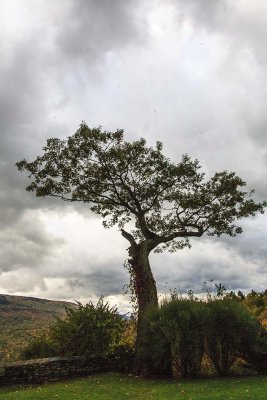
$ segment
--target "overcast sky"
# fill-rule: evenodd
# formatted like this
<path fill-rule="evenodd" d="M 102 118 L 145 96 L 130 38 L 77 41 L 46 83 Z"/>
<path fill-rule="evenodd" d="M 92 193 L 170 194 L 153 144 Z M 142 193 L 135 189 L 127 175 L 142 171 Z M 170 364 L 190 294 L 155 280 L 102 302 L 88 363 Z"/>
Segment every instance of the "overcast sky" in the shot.
<path fill-rule="evenodd" d="M 92 215 L 86 205 L 67 205 L 59 200 L 35 198 L 33 194 L 26 192 L 27 176 L 18 172 L 13 164 L 25 157 L 29 161 L 39 154 L 48 137 L 65 138 L 76 131 L 83 120 L 91 127 L 102 125 L 107 130 L 124 129 L 126 140 L 134 140 L 143 136 L 151 146 L 158 140 L 163 141 L 165 154 L 178 163 L 183 152 L 198 159 L 208 175 L 220 170 L 236 171 L 247 183 L 249 189 L 255 188 L 257 201 L 267 199 L 267 0 L 88 0 L 0 0 L 0 234 L 0 293 L 36 296 L 53 299 L 95 299 L 102 294 L 125 311 L 129 301 L 123 294 L 123 285 L 129 281 L 122 265 L 127 256 L 128 242 L 120 236 L 118 229 L 106 230 L 102 227 L 101 219 Z M 236 238 L 204 238 L 192 240 L 192 247 L 173 254 L 151 255 L 151 262 L 160 294 L 171 289 L 200 291 L 204 281 L 211 279 L 224 284 L 227 289 L 260 290 L 267 288 L 267 215 L 262 215 L 243 222 L 244 233 Z"/>

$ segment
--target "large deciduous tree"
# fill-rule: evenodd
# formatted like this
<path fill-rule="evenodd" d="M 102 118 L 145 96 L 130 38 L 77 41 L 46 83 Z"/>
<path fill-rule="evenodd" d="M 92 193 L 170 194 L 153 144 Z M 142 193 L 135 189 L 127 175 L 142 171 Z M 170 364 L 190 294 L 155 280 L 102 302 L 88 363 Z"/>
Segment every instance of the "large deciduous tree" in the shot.
<path fill-rule="evenodd" d="M 124 140 L 123 131 L 110 132 L 102 131 L 100 127 L 91 129 L 83 122 L 77 132 L 66 140 L 54 138 L 48 140 L 43 155 L 37 157 L 33 162 L 21 161 L 17 163 L 18 170 L 27 170 L 32 181 L 26 190 L 35 192 L 37 197 L 53 196 L 69 202 L 81 202 L 88 203 L 91 210 L 104 218 L 103 225 L 107 227 L 118 225 L 122 235 L 129 243 L 129 260 L 138 307 L 137 349 L 141 349 L 145 342 L 145 314 L 150 307 L 158 304 L 156 285 L 149 263 L 149 255 L 152 250 L 159 251 L 165 250 L 174 251 L 190 245 L 189 241 L 190 237 L 200 237 L 204 234 L 219 236 L 223 234 L 234 236 L 242 232 L 241 227 L 236 225 L 236 220 L 263 212 L 267 202 L 256 203 L 251 196 L 253 192 L 244 190 L 246 183 L 233 173 L 229 173 L 225 171 L 217 173 L 209 179 L 205 179 L 205 175 L 200 170 L 199 162 L 184 155 L 178 164 L 171 162 L 162 152 L 162 144 L 158 141 L 155 148 L 148 147 L 144 138 L 130 143 Z"/>

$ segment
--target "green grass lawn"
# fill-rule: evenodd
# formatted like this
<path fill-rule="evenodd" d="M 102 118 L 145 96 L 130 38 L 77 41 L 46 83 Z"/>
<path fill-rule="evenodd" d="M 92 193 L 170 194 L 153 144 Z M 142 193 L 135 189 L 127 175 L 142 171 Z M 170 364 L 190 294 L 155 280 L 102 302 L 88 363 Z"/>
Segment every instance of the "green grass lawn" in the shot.
<path fill-rule="evenodd" d="M 94 375 L 90 377 L 32 387 L 22 388 L 17 387 L 13 388 L 0 388 L 0 400 L 37 400 L 41 399 L 76 400 L 125 400 L 147 400 L 151 399 L 158 400 L 177 400 L 181 399 L 188 400 L 224 400 L 228 399 L 237 400 L 251 399 L 258 400 L 267 400 L 267 376 L 239 378 L 212 379 L 188 381 L 148 380 L 116 374 L 103 374 L 101 375 Z"/>

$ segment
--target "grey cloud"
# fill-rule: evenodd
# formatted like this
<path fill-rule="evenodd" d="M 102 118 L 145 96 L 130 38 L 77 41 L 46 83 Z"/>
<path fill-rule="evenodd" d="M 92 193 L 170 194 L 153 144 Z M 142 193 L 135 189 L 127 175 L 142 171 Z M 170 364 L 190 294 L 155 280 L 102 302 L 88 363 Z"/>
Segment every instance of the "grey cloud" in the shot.
<path fill-rule="evenodd" d="M 219 0 L 215 1 L 211 0 L 204 0 L 200 2 L 193 0 L 171 0 L 171 3 L 176 7 L 178 16 L 183 19 L 191 21 L 196 32 L 200 35 L 202 30 L 212 34 L 222 34 L 229 39 L 228 44 L 236 50 L 242 51 L 244 49 L 249 48 L 258 58 L 259 62 L 266 62 L 267 52 L 264 43 L 266 39 L 267 33 L 265 14 L 267 9 L 265 2 L 260 0 L 256 5 L 246 1 Z"/>
<path fill-rule="evenodd" d="M 106 52 L 131 44 L 141 44 L 146 36 L 145 29 L 140 33 L 142 26 L 138 16 L 138 2 L 131 1 L 127 2 L 115 0 L 112 4 L 108 1 L 99 2 L 95 0 L 85 2 L 80 0 L 74 1 L 61 2 L 61 7 L 52 7 L 46 2 L 41 2 L 41 9 L 34 7 L 35 18 L 39 17 L 39 23 L 34 23 L 32 32 L 17 37 L 6 46 L 2 42 L 2 60 L 0 68 L 1 79 L 0 86 L 0 130 L 1 140 L 0 155 L 1 159 L 0 172 L 2 199 L 1 207 L 6 210 L 4 217 L 15 215 L 24 209 L 39 207 L 57 206 L 58 202 L 50 199 L 36 201 L 29 195 L 25 193 L 24 189 L 28 182 L 26 177 L 17 173 L 14 163 L 25 157 L 30 160 L 41 151 L 47 137 L 60 136 L 66 137 L 70 133 L 74 133 L 67 126 L 50 116 L 52 108 L 54 113 L 61 107 L 65 97 L 71 96 L 73 91 L 73 85 L 67 84 L 71 75 L 75 74 L 76 85 L 80 88 L 79 77 L 76 73 L 79 69 L 79 63 L 83 59 L 83 69 L 89 81 L 97 62 L 99 68 L 101 63 L 105 63 L 104 56 Z M 42 8 L 49 15 L 46 19 L 41 16 Z"/>
<path fill-rule="evenodd" d="M 171 289 L 172 290 L 176 289 L 184 293 L 192 289 L 195 293 L 199 293 L 203 292 L 204 283 L 212 280 L 216 283 L 221 283 L 225 286 L 227 290 L 248 289 L 254 286 L 257 280 L 257 287 L 263 289 L 266 287 L 259 284 L 259 278 L 261 274 L 260 272 L 255 276 L 255 280 L 248 274 L 244 274 L 244 270 L 243 265 L 230 265 L 223 262 L 215 262 L 207 257 L 204 263 L 197 260 L 191 260 L 189 265 L 183 265 L 178 268 L 175 274 L 161 276 L 160 274 L 158 287 L 161 292 L 167 292 Z"/>
<path fill-rule="evenodd" d="M 252 218 L 247 221 L 243 221 L 243 233 L 239 236 L 232 238 L 227 236 L 223 236 L 219 238 L 214 238 L 213 241 L 218 242 L 224 245 L 228 252 L 233 252 L 239 256 L 240 260 L 242 259 L 244 263 L 257 265 L 257 269 L 259 273 L 266 271 L 267 267 L 267 254 L 266 243 L 267 237 L 266 232 L 264 228 L 266 219 L 264 215 L 256 218 Z"/>
<path fill-rule="evenodd" d="M 146 42 L 148 33 L 139 8 L 141 1 L 137 1 L 131 0 L 126 2 L 122 0 L 115 0 L 111 2 L 107 0 L 100 1 L 94 0 L 85 1 L 81 0 L 73 1 L 64 20 L 57 35 L 57 42 L 59 49 L 68 60 L 71 59 L 79 66 L 79 62 L 86 63 L 89 69 L 98 63 L 103 61 L 106 53 L 114 51 L 122 46 L 126 46 L 140 44 Z"/>
<path fill-rule="evenodd" d="M 76 277 L 67 279 L 67 283 L 74 291 L 77 290 L 82 291 L 85 295 L 92 292 L 95 296 L 100 297 L 101 295 L 105 296 L 112 295 L 118 295 L 123 293 L 125 284 L 127 284 L 129 280 L 128 277 L 122 267 L 117 270 L 98 272 L 93 272 L 78 278 Z"/>
<path fill-rule="evenodd" d="M 235 126 L 242 126 L 242 130 L 239 134 L 245 131 L 258 146 L 266 145 L 266 131 L 265 112 L 267 104 L 266 79 L 267 51 L 266 47 L 267 33 L 266 17 L 267 7 L 266 2 L 260 0 L 256 4 L 246 1 L 218 0 L 219 1 L 207 0 L 200 1 L 190 0 L 173 0 L 169 2 L 176 8 L 176 24 L 190 21 L 193 27 L 193 39 L 197 39 L 204 48 L 212 37 L 217 41 L 217 46 L 222 46 L 221 60 L 217 72 L 219 81 L 223 81 L 234 88 L 232 95 L 228 100 L 228 110 L 226 110 L 226 104 L 222 104 L 222 112 L 226 112 L 231 108 L 236 111 Z"/>
<path fill-rule="evenodd" d="M 203 0 L 171 1 L 167 2 L 68 0 L 60 1 L 54 8 L 51 1 L 44 0 L 40 9 L 32 1 L 32 26 L 27 35 L 17 35 L 10 46 L 3 48 L 1 55 L 0 108 L 1 159 L 0 168 L 1 191 L 0 196 L 0 210 L 2 271 L 11 270 L 11 275 L 3 275 L 10 289 L 27 292 L 37 285 L 43 293 L 63 296 L 95 294 L 118 294 L 128 278 L 120 262 L 109 263 L 114 254 L 98 261 L 86 259 L 78 254 L 68 260 L 54 251 L 64 246 L 47 235 L 43 226 L 34 221 L 36 210 L 50 208 L 66 211 L 66 203 L 50 199 L 36 199 L 32 193 L 26 193 L 24 189 L 28 182 L 27 177 L 17 172 L 13 163 L 25 157 L 29 160 L 39 154 L 47 137 L 64 137 L 73 133 L 83 118 L 90 124 L 103 124 L 106 129 L 124 128 L 129 139 L 142 135 L 154 144 L 155 140 L 163 140 L 168 155 L 177 160 L 184 151 L 199 159 L 209 173 L 218 169 L 235 170 L 256 189 L 259 200 L 267 197 L 266 180 L 266 133 L 265 112 L 267 104 L 266 81 L 266 13 L 256 11 L 265 6 L 261 1 L 255 5 L 245 2 L 252 12 L 242 6 L 242 2 Z M 266 282 L 264 277 L 266 272 L 265 226 L 255 220 L 258 232 L 248 229 L 240 239 L 220 238 L 205 239 L 202 247 L 188 253 L 179 252 L 173 257 L 153 258 L 151 263 L 161 292 L 166 281 L 173 287 L 199 290 L 204 281 L 212 278 L 222 282 L 228 288 L 258 288 Z M 175 38 L 153 36 L 148 22 L 157 5 L 164 6 L 171 3 L 177 11 L 173 13 L 172 27 Z M 193 31 L 180 48 L 176 38 L 182 36 L 182 25 L 184 21 L 192 23 Z M 21 282 L 17 290 L 12 282 L 26 269 L 28 282 Z M 56 285 L 50 289 L 44 279 L 59 280 L 60 292 Z M 91 218 L 86 206 L 76 204 L 75 209 Z M 126 244 L 122 251 L 122 261 L 126 256 Z"/>
<path fill-rule="evenodd" d="M 24 214 L 28 210 L 33 210 L 42 209 L 53 210 L 57 209 L 61 211 L 70 209 L 71 208 L 69 204 L 54 198 L 36 198 L 34 194 L 25 190 L 30 181 L 25 174 L 21 174 L 17 169 L 12 161 L 8 160 L 7 161 L 1 160 L 0 165 L 0 227 L 3 231 L 7 227 L 16 226 L 16 223 L 22 219 Z M 77 205 L 76 209 L 79 209 L 83 214 L 88 216 L 88 210 L 85 206 Z"/>
<path fill-rule="evenodd" d="M 258 227 L 258 234 L 252 231 L 248 232 L 244 237 L 234 238 L 230 238 L 226 236 L 219 238 L 212 238 L 204 237 L 192 242 L 192 248 L 180 251 L 170 256 L 166 254 L 151 257 L 151 265 L 154 266 L 155 275 L 159 290 L 166 293 L 170 289 L 175 288 L 184 292 L 191 289 L 195 292 L 201 292 L 204 282 L 213 279 L 216 283 L 221 283 L 225 286 L 227 290 L 246 289 L 257 287 L 257 290 L 264 290 L 267 286 L 267 279 L 265 278 L 266 264 L 266 238 L 260 234 L 260 230 Z"/>
<path fill-rule="evenodd" d="M 44 227 L 38 218 L 38 214 L 33 214 L 25 212 L 15 221 L 10 221 L 0 230 L 0 271 L 18 270 L 22 268 L 31 268 L 38 270 L 45 258 L 53 253 L 53 250 L 58 248 L 64 243 L 62 239 L 51 237 L 46 232 Z"/>
<path fill-rule="evenodd" d="M 0 273 L 0 286 L 2 290 L 6 293 L 13 294 L 17 294 L 19 293 L 23 295 L 27 293 L 33 293 L 37 290 L 39 294 L 42 291 L 46 292 L 48 288 L 47 287 L 44 278 L 40 274 L 38 270 L 35 270 L 30 267 L 29 268 L 21 268 L 17 270 L 4 272 Z"/>
<path fill-rule="evenodd" d="M 191 18 L 195 22 L 196 26 L 202 26 L 209 30 L 218 29 L 225 21 L 227 11 L 231 8 L 231 4 L 226 0 L 220 0 L 216 1 L 210 0 L 204 0 L 200 2 L 193 0 L 173 0 L 173 4 L 179 7 L 180 12 L 182 17 L 187 18 Z"/>

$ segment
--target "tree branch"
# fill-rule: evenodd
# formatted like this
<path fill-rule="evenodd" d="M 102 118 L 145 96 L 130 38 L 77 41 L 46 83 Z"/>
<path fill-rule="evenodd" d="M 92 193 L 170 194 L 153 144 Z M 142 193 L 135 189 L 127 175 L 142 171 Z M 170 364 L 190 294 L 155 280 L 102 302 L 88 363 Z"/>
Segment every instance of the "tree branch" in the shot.
<path fill-rule="evenodd" d="M 135 246 L 138 244 L 135 241 L 133 236 L 128 232 L 123 229 L 121 229 L 121 233 L 124 238 L 125 238 L 130 242 L 131 246 Z"/>
<path fill-rule="evenodd" d="M 200 226 L 196 226 L 193 224 L 187 226 L 191 226 L 197 228 L 197 231 L 180 231 L 174 232 L 168 236 L 160 237 L 161 243 L 166 243 L 176 238 L 181 237 L 183 238 L 188 237 L 200 237 L 203 235 L 204 231 L 202 227 Z"/>
<path fill-rule="evenodd" d="M 144 213 L 141 213 L 137 215 L 138 221 L 140 225 L 141 230 L 146 239 L 158 239 L 158 235 L 156 234 L 147 227 L 147 224 L 145 220 L 145 216 Z"/>

